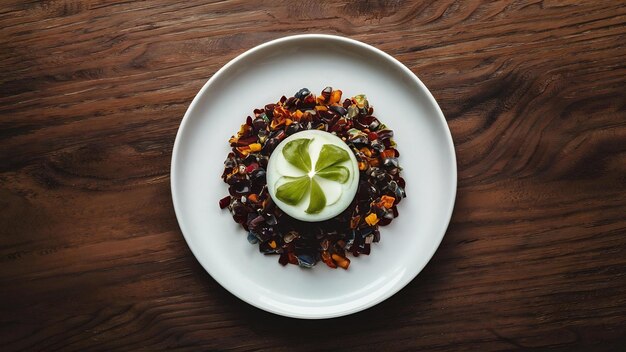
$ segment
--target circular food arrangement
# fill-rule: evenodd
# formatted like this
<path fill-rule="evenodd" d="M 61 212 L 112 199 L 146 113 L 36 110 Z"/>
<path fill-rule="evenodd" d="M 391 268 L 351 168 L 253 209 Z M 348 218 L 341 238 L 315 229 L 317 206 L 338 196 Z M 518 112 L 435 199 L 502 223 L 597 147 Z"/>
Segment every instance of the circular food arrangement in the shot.
<path fill-rule="evenodd" d="M 267 168 L 267 184 L 270 196 L 280 209 L 290 216 L 299 220 L 312 222 L 326 220 L 338 215 L 349 206 L 357 191 L 359 173 L 358 166 L 355 156 L 344 141 L 332 134 L 317 130 L 304 130 L 283 140 L 272 153 Z"/>
<path fill-rule="evenodd" d="M 249 116 L 229 142 L 232 149 L 225 160 L 222 178 L 228 186 L 229 195 L 219 201 L 220 208 L 229 210 L 234 220 L 243 227 L 251 244 L 258 244 L 260 252 L 267 255 L 276 254 L 281 265 L 296 264 L 309 269 L 321 261 L 330 267 L 347 269 L 351 263 L 348 254 L 355 256 L 370 254 L 372 244 L 380 240 L 380 226 L 388 225 L 398 214 L 397 204 L 406 197 L 405 184 L 398 161 L 399 153 L 393 138 L 393 131 L 373 115 L 374 110 L 363 93 L 342 101 L 342 91 L 326 87 L 318 97 L 306 88 L 301 89 L 292 97 L 281 97 L 279 101 L 253 111 L 254 116 Z"/>

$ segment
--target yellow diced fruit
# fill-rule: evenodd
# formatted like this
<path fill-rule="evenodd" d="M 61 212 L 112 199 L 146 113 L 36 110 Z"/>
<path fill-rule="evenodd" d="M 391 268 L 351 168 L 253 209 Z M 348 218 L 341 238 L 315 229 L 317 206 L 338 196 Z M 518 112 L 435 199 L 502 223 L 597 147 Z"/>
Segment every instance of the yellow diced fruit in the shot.
<path fill-rule="evenodd" d="M 350 260 L 348 258 L 340 256 L 341 255 L 336 254 L 332 254 L 332 259 L 336 262 L 338 266 L 342 267 L 343 269 L 347 269 L 350 264 Z"/>
<path fill-rule="evenodd" d="M 365 220 L 368 225 L 372 226 L 376 225 L 379 221 L 379 220 L 376 214 L 374 213 L 370 213 L 369 215 L 365 217 Z"/>
<path fill-rule="evenodd" d="M 250 154 L 250 150 L 249 146 L 245 146 L 241 147 L 237 147 L 237 149 L 242 155 L 246 156 Z"/>
<path fill-rule="evenodd" d="M 259 143 L 253 143 L 248 146 L 249 147 L 251 152 L 257 152 L 261 150 L 262 149 L 262 145 Z"/>
<path fill-rule="evenodd" d="M 332 91 L 330 99 L 329 104 L 339 103 L 341 99 L 342 93 L 342 91 L 340 90 L 335 90 L 333 91 Z"/>
<path fill-rule="evenodd" d="M 269 246 L 273 249 L 275 249 L 277 247 L 277 243 L 273 240 L 269 242 Z"/>
<path fill-rule="evenodd" d="M 388 209 L 392 208 L 395 200 L 395 198 L 390 196 L 384 195 L 381 198 L 381 205 Z"/>

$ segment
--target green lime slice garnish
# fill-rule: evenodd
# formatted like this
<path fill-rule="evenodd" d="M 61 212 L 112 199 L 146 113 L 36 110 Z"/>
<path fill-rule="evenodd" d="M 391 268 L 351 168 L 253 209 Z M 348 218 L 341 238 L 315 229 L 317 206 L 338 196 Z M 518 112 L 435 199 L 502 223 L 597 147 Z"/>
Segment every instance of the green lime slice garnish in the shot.
<path fill-rule="evenodd" d="M 297 205 L 302 199 L 308 190 L 311 183 L 311 178 L 307 175 L 297 177 L 284 177 L 290 180 L 277 188 L 276 193 L 276 197 L 282 201 L 288 204 L 293 205 Z"/>
<path fill-rule="evenodd" d="M 308 208 L 306 209 L 306 213 L 313 214 L 319 213 L 326 205 L 326 198 L 323 191 L 320 186 L 318 182 L 313 178 L 311 181 L 311 187 L 310 200 Z"/>
<path fill-rule="evenodd" d="M 347 151 L 337 146 L 330 144 L 324 144 L 321 150 L 317 161 L 315 167 L 316 172 L 320 171 L 326 168 L 346 161 L 350 159 L 349 155 Z"/>
<path fill-rule="evenodd" d="M 348 169 L 344 166 L 339 166 L 335 165 L 335 166 L 326 167 L 326 168 L 322 170 L 317 172 L 316 175 L 329 180 L 338 182 L 343 184 L 348 181 L 350 173 Z"/>
<path fill-rule="evenodd" d="M 311 144 L 312 139 L 303 139 L 298 139 L 288 142 L 284 147 L 282 151 L 283 155 L 288 162 L 299 169 L 305 172 L 309 172 L 311 169 L 311 161 L 308 149 L 310 142 Z"/>

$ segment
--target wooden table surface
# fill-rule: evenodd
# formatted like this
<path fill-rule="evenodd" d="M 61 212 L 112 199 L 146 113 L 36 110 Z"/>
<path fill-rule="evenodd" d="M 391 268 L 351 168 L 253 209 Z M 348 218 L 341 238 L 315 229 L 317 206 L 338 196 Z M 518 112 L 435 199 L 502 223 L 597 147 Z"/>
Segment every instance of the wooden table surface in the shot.
<path fill-rule="evenodd" d="M 114 350 L 179 348 L 184 350 L 321 349 L 484 351 L 538 348 L 544 350 L 625 350 L 626 338 L 626 2 L 622 1 L 330 1 L 259 2 L 255 1 L 38 1 L 6 0 L 0 7 L 0 341 L 0 350 Z M 295 320 L 270 314 L 243 303 L 217 284 L 199 265 L 183 239 L 172 206 L 169 179 L 171 151 L 180 120 L 199 88 L 223 65 L 252 46 L 298 32 L 338 34 L 369 43 L 395 56 L 422 79 L 440 104 L 450 126 L 458 158 L 458 196 L 451 223 L 442 244 L 424 271 L 399 293 L 375 307 L 347 317 L 320 321 Z"/>

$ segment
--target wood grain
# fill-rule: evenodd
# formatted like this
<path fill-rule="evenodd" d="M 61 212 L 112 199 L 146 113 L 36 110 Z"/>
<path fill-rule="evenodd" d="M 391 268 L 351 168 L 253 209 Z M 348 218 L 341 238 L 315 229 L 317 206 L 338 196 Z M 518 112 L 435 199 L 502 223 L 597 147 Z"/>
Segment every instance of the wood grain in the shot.
<path fill-rule="evenodd" d="M 485 351 L 532 349 L 564 351 L 621 350 L 626 346 L 626 7 L 625 1 L 392 1 L 154 1 L 9 1 L 0 6 L 0 344 L 2 350 L 153 350 L 171 348 L 183 350 L 324 349 L 382 350 Z M 184 242 L 172 208 L 169 184 L 169 165 L 175 133 L 188 104 L 205 81 L 224 64 L 250 47 L 281 36 L 306 32 L 339 34 L 370 43 L 398 58 L 424 81 L 441 105 L 455 141 L 460 175 L 456 208 L 444 241 L 427 268 L 401 292 L 376 307 L 349 317 L 323 321 L 300 321 L 267 314 L 239 301 L 218 285 L 199 265 Z"/>

